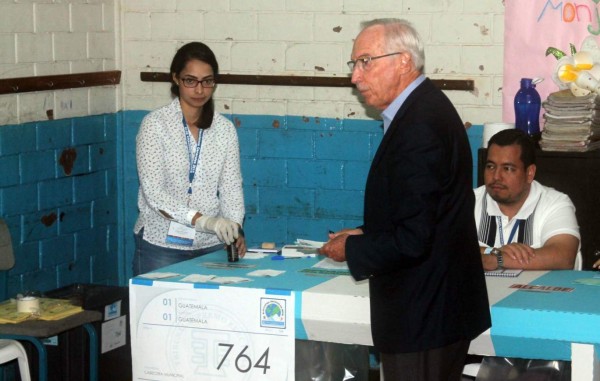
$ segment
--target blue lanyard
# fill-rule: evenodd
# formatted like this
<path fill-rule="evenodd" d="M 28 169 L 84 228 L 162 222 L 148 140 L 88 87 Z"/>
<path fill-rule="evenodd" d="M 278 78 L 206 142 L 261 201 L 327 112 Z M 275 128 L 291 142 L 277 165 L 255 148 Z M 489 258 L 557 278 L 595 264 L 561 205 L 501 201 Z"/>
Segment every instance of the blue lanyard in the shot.
<path fill-rule="evenodd" d="M 187 146 L 190 165 L 188 174 L 189 184 L 188 191 L 187 193 L 191 195 L 192 193 L 192 185 L 195 175 L 197 166 L 199 161 L 202 142 L 203 138 L 203 134 L 204 130 L 201 130 L 197 145 L 194 159 L 192 159 L 192 152 L 191 135 L 184 116 L 182 120 L 185 133 L 186 137 Z"/>
<path fill-rule="evenodd" d="M 515 234 L 519 228 L 521 224 L 522 220 L 517 220 L 514 225 L 511 231 L 507 245 L 511 243 L 513 239 Z M 497 216 L 497 221 L 500 237 L 500 242 L 501 246 L 504 246 L 504 239 L 503 235 L 502 218 L 499 216 Z"/>

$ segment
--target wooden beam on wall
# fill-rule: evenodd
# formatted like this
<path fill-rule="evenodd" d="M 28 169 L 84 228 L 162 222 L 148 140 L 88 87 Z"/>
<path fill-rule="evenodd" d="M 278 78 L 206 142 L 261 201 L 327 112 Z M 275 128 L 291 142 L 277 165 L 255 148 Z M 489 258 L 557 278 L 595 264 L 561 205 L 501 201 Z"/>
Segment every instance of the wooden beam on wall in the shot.
<path fill-rule="evenodd" d="M 218 84 L 254 85 L 291 86 L 331 87 L 353 87 L 349 77 L 330 77 L 308 76 L 286 76 L 252 75 L 221 74 L 218 77 Z M 432 82 L 442 90 L 449 90 L 470 91 L 474 90 L 474 80 L 456 80 L 432 79 Z M 144 82 L 170 82 L 171 78 L 170 73 L 158 72 L 140 72 L 140 79 Z"/>
<path fill-rule="evenodd" d="M 58 75 L 27 77 L 0 79 L 0 94 L 13 94 L 26 92 L 43 91 L 48 91 L 64 89 L 87 87 L 111 85 L 116 85 L 120 83 L 121 71 L 114 70 L 114 71 L 93 72 Z"/>
<path fill-rule="evenodd" d="M 120 83 L 121 71 L 109 71 L 56 75 L 0 79 L 0 94 L 13 94 L 26 92 L 58 90 L 63 89 L 111 85 L 116 85 Z M 292 76 L 220 74 L 217 82 L 223 84 L 246 85 L 298 86 L 325 87 L 353 87 L 349 77 Z M 461 80 L 431 79 L 435 85 L 444 90 L 474 91 L 474 80 Z M 145 82 L 170 82 L 170 74 L 158 72 L 140 72 L 140 79 Z"/>

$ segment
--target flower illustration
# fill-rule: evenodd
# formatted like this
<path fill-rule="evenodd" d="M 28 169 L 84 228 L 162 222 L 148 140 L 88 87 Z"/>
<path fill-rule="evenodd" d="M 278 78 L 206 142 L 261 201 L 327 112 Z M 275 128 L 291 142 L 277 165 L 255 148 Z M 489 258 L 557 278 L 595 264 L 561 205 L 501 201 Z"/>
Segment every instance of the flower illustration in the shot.
<path fill-rule="evenodd" d="M 600 78 L 600 49 L 594 36 L 587 36 L 583 42 L 580 51 L 576 52 L 574 45 L 570 43 L 571 52 L 571 56 L 568 56 L 563 52 L 558 49 L 551 47 L 546 50 L 546 56 L 552 55 L 558 60 L 554 69 L 553 79 L 560 89 L 564 89 L 569 88 L 575 96 L 584 96 L 590 94 L 591 92 L 600 93 L 600 84 L 598 81 Z"/>

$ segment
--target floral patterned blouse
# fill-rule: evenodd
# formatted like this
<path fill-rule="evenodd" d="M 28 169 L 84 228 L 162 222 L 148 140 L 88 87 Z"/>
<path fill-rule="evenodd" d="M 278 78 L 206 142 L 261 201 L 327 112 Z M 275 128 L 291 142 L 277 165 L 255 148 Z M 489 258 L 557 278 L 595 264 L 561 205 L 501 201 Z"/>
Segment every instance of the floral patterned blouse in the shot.
<path fill-rule="evenodd" d="M 203 215 L 224 217 L 242 225 L 244 214 L 244 206 L 238 137 L 234 124 L 216 111 L 211 126 L 201 133 L 200 155 L 192 185 L 192 193 L 188 194 L 189 182 L 190 158 L 181 108 L 178 97 L 169 104 L 149 113 L 143 120 L 136 139 L 136 157 L 140 186 L 138 196 L 139 216 L 134 228 L 135 234 L 144 228 L 143 238 L 154 245 L 185 250 L 199 249 L 214 246 L 220 243 L 216 235 L 207 233 L 197 232 L 192 246 L 182 246 L 166 242 L 170 221 L 165 215 L 182 224 L 190 225 L 192 218 L 198 210 Z M 197 143 L 190 133 L 191 158 L 195 157 Z"/>

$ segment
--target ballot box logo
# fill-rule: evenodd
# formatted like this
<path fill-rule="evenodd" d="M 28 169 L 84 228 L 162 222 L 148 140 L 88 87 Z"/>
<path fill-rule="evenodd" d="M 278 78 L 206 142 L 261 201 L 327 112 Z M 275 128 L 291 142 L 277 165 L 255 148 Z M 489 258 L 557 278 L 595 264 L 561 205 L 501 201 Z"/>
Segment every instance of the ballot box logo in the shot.
<path fill-rule="evenodd" d="M 286 300 L 282 299 L 261 298 L 261 327 L 271 328 L 275 328 L 286 329 L 286 310 L 285 306 Z"/>

